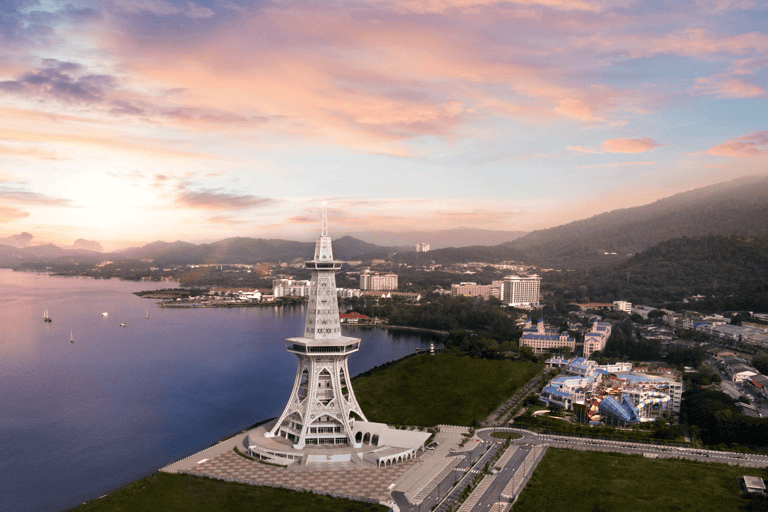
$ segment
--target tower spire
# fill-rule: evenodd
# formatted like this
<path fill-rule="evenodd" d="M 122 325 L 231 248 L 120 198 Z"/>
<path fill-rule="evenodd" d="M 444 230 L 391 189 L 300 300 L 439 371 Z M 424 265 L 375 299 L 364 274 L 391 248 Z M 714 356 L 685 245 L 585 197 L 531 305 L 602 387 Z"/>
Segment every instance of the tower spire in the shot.
<path fill-rule="evenodd" d="M 328 229 L 327 212 L 326 207 L 327 203 L 325 201 L 321 204 L 323 205 L 322 213 L 321 236 L 323 237 L 327 237 L 328 235 Z"/>

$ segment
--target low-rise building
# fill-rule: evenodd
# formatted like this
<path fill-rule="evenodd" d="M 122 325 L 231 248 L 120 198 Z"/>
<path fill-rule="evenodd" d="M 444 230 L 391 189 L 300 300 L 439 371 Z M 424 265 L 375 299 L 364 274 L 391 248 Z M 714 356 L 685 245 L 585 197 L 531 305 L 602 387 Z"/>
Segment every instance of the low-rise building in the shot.
<path fill-rule="evenodd" d="M 585 334 L 584 339 L 584 346 L 583 353 L 584 357 L 588 359 L 594 352 L 604 350 L 606 344 L 612 330 L 611 324 L 607 322 L 598 322 L 597 319 L 594 319 L 591 331 Z"/>
<path fill-rule="evenodd" d="M 499 286 L 494 284 L 488 285 L 479 285 L 473 282 L 464 282 L 451 285 L 451 295 L 454 296 L 481 297 L 487 301 L 490 297 L 500 298 L 501 294 L 501 290 Z"/>
<path fill-rule="evenodd" d="M 628 314 L 632 314 L 632 303 L 625 301 L 614 301 L 612 307 L 613 311 L 619 311 L 624 312 Z"/>
<path fill-rule="evenodd" d="M 350 312 L 346 313 L 339 313 L 341 323 L 356 324 L 362 322 L 366 322 L 370 321 L 370 317 L 361 314 L 356 312 Z"/>
<path fill-rule="evenodd" d="M 545 328 L 543 319 L 539 319 L 538 325 L 534 328 L 531 323 L 529 318 L 519 342 L 520 347 L 526 346 L 532 348 L 534 353 L 539 355 L 549 351 L 555 351 L 559 349 L 566 348 L 573 352 L 575 349 L 575 339 L 566 332 L 559 332 L 555 330 Z"/>

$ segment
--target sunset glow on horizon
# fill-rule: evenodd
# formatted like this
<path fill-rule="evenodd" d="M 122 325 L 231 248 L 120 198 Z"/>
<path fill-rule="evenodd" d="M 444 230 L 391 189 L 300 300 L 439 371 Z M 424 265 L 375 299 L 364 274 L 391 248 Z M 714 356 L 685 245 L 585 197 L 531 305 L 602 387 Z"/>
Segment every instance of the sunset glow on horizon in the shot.
<path fill-rule="evenodd" d="M 331 237 L 351 232 L 437 230 L 458 227 L 526 231 L 554 226 L 614 209 L 642 205 L 679 192 L 748 175 L 768 174 L 768 7 L 763 1 L 711 0 L 656 2 L 621 0 L 365 0 L 317 2 L 230 0 L 9 0 L 0 5 L 0 213 L 0 240 L 28 231 L 34 244 L 71 245 L 75 239 L 95 240 L 111 250 L 158 240 L 201 242 L 239 236 L 309 240 L 316 237 L 322 201 L 328 201 Z"/>

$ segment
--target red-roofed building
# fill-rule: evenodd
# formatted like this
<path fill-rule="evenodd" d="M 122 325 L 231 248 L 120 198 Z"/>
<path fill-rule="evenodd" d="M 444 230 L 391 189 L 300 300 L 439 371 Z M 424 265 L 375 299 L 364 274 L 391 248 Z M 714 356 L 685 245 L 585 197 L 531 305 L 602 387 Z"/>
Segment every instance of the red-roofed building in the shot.
<path fill-rule="evenodd" d="M 361 321 L 367 321 L 371 319 L 365 315 L 360 314 L 355 312 L 351 312 L 347 313 L 340 313 L 340 323 L 357 323 Z"/>

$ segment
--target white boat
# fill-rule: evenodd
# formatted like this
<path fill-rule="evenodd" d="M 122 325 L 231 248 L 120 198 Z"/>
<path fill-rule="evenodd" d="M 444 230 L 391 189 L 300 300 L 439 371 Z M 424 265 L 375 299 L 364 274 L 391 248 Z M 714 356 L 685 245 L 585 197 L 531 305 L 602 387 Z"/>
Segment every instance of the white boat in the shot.
<path fill-rule="evenodd" d="M 102 317 L 106 317 L 108 316 L 108 312 L 103 312 L 101 315 Z"/>
<path fill-rule="evenodd" d="M 43 316 L 44 322 L 52 322 L 52 319 L 49 317 L 48 312 L 46 309 Z"/>
<path fill-rule="evenodd" d="M 148 310 L 145 318 L 148 319 L 150 319 L 150 315 L 148 314 Z"/>
<path fill-rule="evenodd" d="M 126 323 L 122 322 L 124 323 L 119 324 L 120 327 L 125 327 L 126 325 Z"/>
<path fill-rule="evenodd" d="M 70 340 L 70 342 L 74 342 L 73 331 L 71 331 Z"/>

